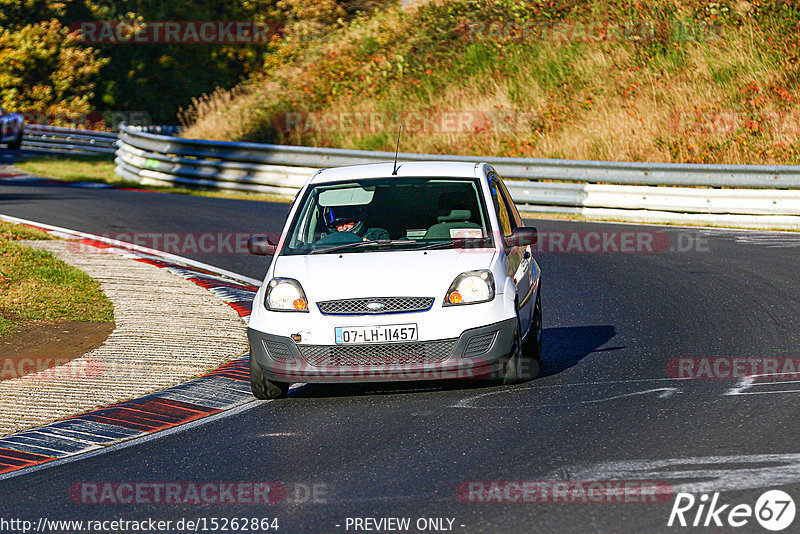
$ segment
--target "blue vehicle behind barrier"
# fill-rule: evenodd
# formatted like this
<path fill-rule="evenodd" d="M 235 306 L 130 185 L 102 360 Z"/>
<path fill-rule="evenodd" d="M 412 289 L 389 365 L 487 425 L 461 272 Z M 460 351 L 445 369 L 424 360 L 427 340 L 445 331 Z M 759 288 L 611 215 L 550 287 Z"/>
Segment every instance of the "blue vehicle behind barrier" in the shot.
<path fill-rule="evenodd" d="M 8 113 L 0 108 L 0 144 L 6 144 L 9 149 L 15 150 L 19 150 L 22 142 L 24 120 L 22 115 L 15 113 Z"/>

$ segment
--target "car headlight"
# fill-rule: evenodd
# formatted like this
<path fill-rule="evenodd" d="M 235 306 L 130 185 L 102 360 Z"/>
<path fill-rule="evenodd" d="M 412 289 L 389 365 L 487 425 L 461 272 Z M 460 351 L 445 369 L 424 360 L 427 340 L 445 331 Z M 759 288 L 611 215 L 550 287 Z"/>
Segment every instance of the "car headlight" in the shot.
<path fill-rule="evenodd" d="M 478 270 L 461 273 L 453 282 L 445 295 L 444 306 L 449 306 L 487 302 L 493 300 L 495 293 L 495 284 L 493 274 L 488 270 Z"/>
<path fill-rule="evenodd" d="M 268 283 L 265 295 L 265 305 L 268 310 L 277 311 L 308 312 L 308 301 L 302 288 L 299 282 L 293 279 L 287 278 L 274 278 Z"/>

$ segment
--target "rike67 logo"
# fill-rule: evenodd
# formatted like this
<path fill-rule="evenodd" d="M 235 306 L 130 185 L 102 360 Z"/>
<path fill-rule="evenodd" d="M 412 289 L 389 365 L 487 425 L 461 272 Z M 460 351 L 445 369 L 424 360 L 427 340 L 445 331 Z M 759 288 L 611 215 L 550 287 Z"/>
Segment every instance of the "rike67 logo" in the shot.
<path fill-rule="evenodd" d="M 771 531 L 782 531 L 791 525 L 795 518 L 796 511 L 795 504 L 791 496 L 781 490 L 770 490 L 761 495 L 753 506 L 742 503 L 733 505 L 729 503 L 723 504 L 720 500 L 720 493 L 716 492 L 712 495 L 702 494 L 698 497 L 691 493 L 678 492 L 666 526 L 695 527 L 741 527 L 749 524 L 753 518 L 764 528 Z"/>

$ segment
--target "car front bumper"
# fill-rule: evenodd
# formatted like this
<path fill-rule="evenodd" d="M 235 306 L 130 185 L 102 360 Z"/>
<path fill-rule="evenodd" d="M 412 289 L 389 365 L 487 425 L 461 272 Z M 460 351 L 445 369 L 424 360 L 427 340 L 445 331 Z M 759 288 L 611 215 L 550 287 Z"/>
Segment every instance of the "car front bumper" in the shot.
<path fill-rule="evenodd" d="M 320 383 L 492 378 L 498 376 L 504 362 L 511 350 L 517 319 L 511 318 L 493 324 L 468 329 L 452 338 L 409 342 L 348 345 L 318 345 L 295 342 L 289 337 L 265 333 L 252 328 L 248 328 L 251 355 L 262 369 L 266 377 L 274 381 Z"/>

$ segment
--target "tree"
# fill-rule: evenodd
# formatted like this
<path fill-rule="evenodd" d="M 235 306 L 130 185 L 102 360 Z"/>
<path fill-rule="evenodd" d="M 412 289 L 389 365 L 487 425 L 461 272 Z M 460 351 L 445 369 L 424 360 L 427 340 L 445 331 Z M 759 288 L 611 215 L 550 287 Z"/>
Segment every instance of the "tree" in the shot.
<path fill-rule="evenodd" d="M 10 30 L 18 30 L 25 26 L 54 19 L 61 19 L 66 13 L 67 5 L 73 0 L 0 0 L 0 28 L 4 28 Z"/>
<path fill-rule="evenodd" d="M 23 26 L 16 30 L 0 28 L 0 105 L 11 110 L 40 115 L 46 118 L 87 115 L 92 111 L 91 100 L 94 96 L 95 77 L 108 60 L 99 58 L 94 49 L 80 45 L 72 34 L 56 20 Z"/>
<path fill-rule="evenodd" d="M 154 123 L 176 123 L 178 109 L 189 104 L 192 97 L 212 91 L 218 87 L 232 87 L 261 67 L 268 45 L 260 43 L 245 44 L 119 43 L 94 45 L 110 62 L 102 71 L 95 104 L 100 108 L 127 111 L 146 111 Z M 222 21 L 277 22 L 281 15 L 273 0 L 237 0 L 226 2 L 215 0 L 178 0 L 171 2 L 160 0 L 118 0 L 111 2 L 100 0 L 83 0 L 80 9 L 73 8 L 67 16 L 66 24 L 88 20 L 117 22 Z"/>

